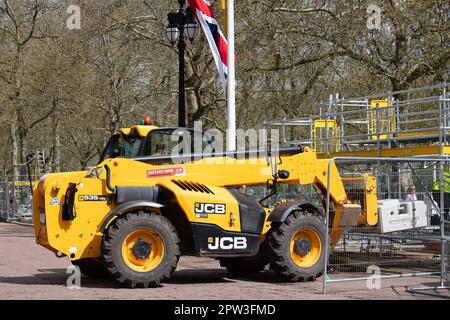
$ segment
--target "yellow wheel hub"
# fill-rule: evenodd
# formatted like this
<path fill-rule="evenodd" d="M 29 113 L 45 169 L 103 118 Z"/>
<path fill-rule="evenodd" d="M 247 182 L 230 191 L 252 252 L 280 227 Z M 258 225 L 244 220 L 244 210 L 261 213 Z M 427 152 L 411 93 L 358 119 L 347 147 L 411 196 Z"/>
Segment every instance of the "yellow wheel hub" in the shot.
<path fill-rule="evenodd" d="M 157 233 L 150 229 L 138 229 L 129 234 L 125 239 L 122 245 L 122 257 L 127 266 L 133 270 L 139 272 L 148 272 L 156 268 L 162 261 L 164 254 L 164 243 Z"/>
<path fill-rule="evenodd" d="M 321 240 L 319 235 L 314 229 L 308 228 L 304 228 L 297 231 L 292 238 L 290 244 L 290 252 L 292 259 L 296 265 L 302 268 L 310 268 L 319 261 L 321 254 L 322 249 Z"/>

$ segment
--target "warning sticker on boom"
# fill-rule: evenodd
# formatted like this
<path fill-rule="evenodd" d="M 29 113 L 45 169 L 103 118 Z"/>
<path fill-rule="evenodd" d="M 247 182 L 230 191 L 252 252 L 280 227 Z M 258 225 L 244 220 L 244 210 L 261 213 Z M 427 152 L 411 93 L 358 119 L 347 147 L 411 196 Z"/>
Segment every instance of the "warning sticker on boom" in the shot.
<path fill-rule="evenodd" d="M 146 173 L 148 179 L 155 178 L 164 177 L 168 177 L 185 176 L 185 168 L 183 167 L 177 167 L 173 168 L 155 169 L 147 170 Z"/>

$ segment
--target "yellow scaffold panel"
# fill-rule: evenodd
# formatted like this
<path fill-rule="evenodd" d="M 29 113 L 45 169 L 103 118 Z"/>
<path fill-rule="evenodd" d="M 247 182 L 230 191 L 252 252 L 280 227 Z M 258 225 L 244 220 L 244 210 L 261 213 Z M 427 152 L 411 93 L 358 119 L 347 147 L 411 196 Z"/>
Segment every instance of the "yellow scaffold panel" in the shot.
<path fill-rule="evenodd" d="M 324 152 L 325 150 L 324 145 L 330 141 L 334 141 L 328 151 L 331 152 L 337 152 L 339 149 L 339 129 L 336 120 L 324 120 L 320 119 L 314 121 L 314 129 L 313 133 L 314 137 L 314 150 L 317 152 Z"/>
<path fill-rule="evenodd" d="M 382 139 L 386 139 L 393 135 L 391 134 L 382 134 L 388 132 L 393 132 L 395 129 L 395 111 L 392 105 L 391 100 L 372 100 L 370 104 L 370 131 L 372 135 L 372 140 Z"/>
<path fill-rule="evenodd" d="M 17 181 L 19 182 L 15 182 L 15 186 L 20 187 L 29 186 L 30 184 L 30 182 L 28 181 Z M 32 185 L 36 184 L 37 182 L 38 181 L 34 181 L 33 183 L 32 181 Z"/>

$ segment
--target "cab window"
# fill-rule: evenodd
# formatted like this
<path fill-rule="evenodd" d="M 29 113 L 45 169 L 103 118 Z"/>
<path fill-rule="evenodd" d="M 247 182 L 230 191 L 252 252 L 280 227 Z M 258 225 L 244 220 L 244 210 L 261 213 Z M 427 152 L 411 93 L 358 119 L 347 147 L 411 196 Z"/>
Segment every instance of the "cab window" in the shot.
<path fill-rule="evenodd" d="M 147 148 L 148 149 L 144 151 L 146 155 L 153 156 L 170 156 L 173 150 L 177 145 L 179 141 L 172 141 L 172 131 L 160 131 L 151 133 L 149 146 L 148 144 Z"/>
<path fill-rule="evenodd" d="M 180 134 L 178 139 L 173 139 L 173 135 L 178 129 L 164 129 L 162 130 L 156 130 L 150 133 L 147 138 L 143 151 L 143 156 L 157 157 L 161 156 L 165 157 L 169 157 L 172 155 L 175 148 L 183 139 L 183 134 Z M 191 152 L 184 150 L 185 153 L 194 153 L 194 131 L 188 130 L 190 134 L 191 144 Z M 202 151 L 208 144 L 208 140 L 202 135 Z"/>
<path fill-rule="evenodd" d="M 104 159 L 114 158 L 118 157 L 131 158 L 139 156 L 139 152 L 143 141 L 143 138 L 137 135 L 133 134 L 127 136 L 123 136 L 116 134 L 111 137 L 106 146 L 103 152 L 99 162 L 106 160 Z"/>

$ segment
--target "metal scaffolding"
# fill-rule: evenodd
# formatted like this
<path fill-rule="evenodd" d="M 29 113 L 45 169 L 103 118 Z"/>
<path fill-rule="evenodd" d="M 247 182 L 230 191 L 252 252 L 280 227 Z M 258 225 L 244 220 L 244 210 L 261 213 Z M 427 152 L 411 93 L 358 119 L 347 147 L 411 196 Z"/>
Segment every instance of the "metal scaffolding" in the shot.
<path fill-rule="evenodd" d="M 67 171 L 67 166 L 59 164 L 52 164 L 46 163 L 44 150 L 39 150 L 27 157 L 27 162 L 22 164 L 15 164 L 9 172 L 5 172 L 0 183 L 0 220 L 13 221 L 28 221 L 32 219 L 32 186 L 38 182 L 42 176 L 48 173 L 62 171 Z"/>
<path fill-rule="evenodd" d="M 444 213 L 450 210 L 444 202 L 444 172 L 450 171 L 450 96 L 448 92 L 449 83 L 349 99 L 345 99 L 338 94 L 331 95 L 328 103 L 321 105 L 319 114 L 299 119 L 285 119 L 265 122 L 263 126 L 269 133 L 273 129 L 279 129 L 280 145 L 285 147 L 300 146 L 308 147 L 317 152 L 319 158 L 326 158 L 339 161 L 342 177 L 361 174 L 351 168 L 365 165 L 364 170 L 370 169 L 376 178 L 378 199 L 402 198 L 406 190 L 401 179 L 409 179 L 408 185 L 414 181 L 422 191 L 421 197 L 433 206 L 427 210 L 431 218 L 432 212 L 440 216 L 440 224 L 432 226 L 429 221 L 426 227 L 399 232 L 383 233 L 376 227 L 355 227 L 345 230 L 340 250 L 334 257 L 337 261 L 330 260 L 329 265 L 335 268 L 351 265 L 359 267 L 369 263 L 383 265 L 392 263 L 392 259 L 385 260 L 371 257 L 364 252 L 354 253 L 356 260 L 352 261 L 348 251 L 348 245 L 360 245 L 363 249 L 364 241 L 368 241 L 368 247 L 377 249 L 380 255 L 387 250 L 397 261 L 408 262 L 402 274 L 397 275 L 386 272 L 381 275 L 385 278 L 409 276 L 422 274 L 422 269 L 426 269 L 429 274 L 441 276 L 439 285 L 430 287 L 410 288 L 411 292 L 425 292 L 440 289 L 449 289 L 445 283 L 448 279 L 449 231 L 450 222 Z M 429 246 L 430 242 L 438 248 L 439 265 L 422 265 L 423 256 L 417 257 L 414 248 Z M 364 280 L 368 277 L 329 279 L 326 265 L 324 271 L 324 293 L 328 283 L 347 281 Z M 440 203 L 433 200 L 431 193 L 434 181 L 440 181 Z M 391 191 L 391 180 L 401 182 Z M 325 205 L 329 206 L 329 198 Z"/>
<path fill-rule="evenodd" d="M 279 128 L 282 146 L 307 146 L 319 153 L 320 157 L 330 158 L 343 156 L 378 157 L 398 157 L 426 155 L 445 155 L 450 154 L 450 96 L 448 92 L 449 82 L 438 85 L 418 88 L 403 91 L 383 93 L 370 96 L 348 99 L 341 98 L 338 94 L 330 96 L 328 104 L 321 107 L 320 114 L 298 119 L 285 119 L 266 122 L 262 125 L 267 129 Z M 321 111 L 326 107 L 326 112 Z"/>

